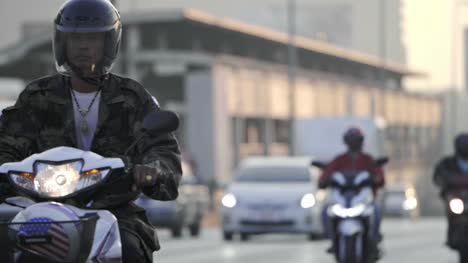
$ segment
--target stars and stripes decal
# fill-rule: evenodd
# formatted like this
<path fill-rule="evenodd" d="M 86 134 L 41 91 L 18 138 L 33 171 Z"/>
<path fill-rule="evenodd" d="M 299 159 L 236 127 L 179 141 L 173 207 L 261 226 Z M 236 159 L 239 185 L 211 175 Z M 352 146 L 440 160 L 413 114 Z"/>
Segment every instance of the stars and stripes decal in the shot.
<path fill-rule="evenodd" d="M 30 220 L 31 224 L 24 224 L 20 226 L 18 233 L 18 237 L 23 240 L 23 247 L 36 254 L 56 261 L 63 261 L 68 255 L 70 247 L 70 242 L 68 237 L 60 224 L 54 222 L 52 219 L 43 217 L 37 217 Z"/>

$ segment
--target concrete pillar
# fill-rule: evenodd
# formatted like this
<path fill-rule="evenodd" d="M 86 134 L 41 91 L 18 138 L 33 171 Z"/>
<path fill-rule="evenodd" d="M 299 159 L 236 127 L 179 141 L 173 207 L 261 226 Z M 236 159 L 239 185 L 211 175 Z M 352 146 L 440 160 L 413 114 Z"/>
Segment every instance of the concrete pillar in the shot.
<path fill-rule="evenodd" d="M 225 77 L 222 73 L 223 69 L 222 67 L 215 67 L 214 74 L 214 90 L 213 88 L 214 96 L 214 119 L 215 137 L 214 143 L 216 156 L 215 160 L 216 166 L 216 177 L 224 179 L 231 178 L 232 174 L 231 168 L 233 159 L 232 134 L 232 119 L 229 112 L 228 105 L 228 93 L 225 85 Z"/>
<path fill-rule="evenodd" d="M 375 89 L 377 88 L 371 88 L 370 91 L 370 103 L 371 107 L 369 117 L 373 118 L 377 117 L 378 113 L 378 108 L 377 101 L 378 91 Z"/>
<path fill-rule="evenodd" d="M 272 153 L 271 147 L 274 141 L 275 132 L 274 128 L 274 124 L 273 120 L 268 118 L 264 120 L 265 134 L 265 144 L 266 150 L 265 148 L 266 155 L 271 155 Z"/>
<path fill-rule="evenodd" d="M 353 95 L 352 88 L 350 87 L 346 87 L 346 109 L 347 113 L 346 115 L 350 117 L 354 116 L 354 115 L 355 109 L 354 111 Z"/>
<path fill-rule="evenodd" d="M 193 154 L 194 158 L 197 162 L 202 178 L 207 181 L 214 177 L 219 180 L 230 178 L 231 174 L 232 160 L 233 151 L 232 146 L 231 120 L 228 113 L 226 93 L 223 88 L 223 80 L 217 69 L 206 70 L 193 72 L 188 74 L 186 81 L 187 126 L 189 151 Z"/>
<path fill-rule="evenodd" d="M 245 132 L 244 134 L 245 128 L 245 120 L 243 117 L 239 116 L 235 118 L 235 122 L 234 147 L 232 151 L 233 151 L 234 157 L 232 166 L 233 164 L 233 166 L 238 165 L 241 159 L 240 149 L 240 145 L 245 141 Z"/>

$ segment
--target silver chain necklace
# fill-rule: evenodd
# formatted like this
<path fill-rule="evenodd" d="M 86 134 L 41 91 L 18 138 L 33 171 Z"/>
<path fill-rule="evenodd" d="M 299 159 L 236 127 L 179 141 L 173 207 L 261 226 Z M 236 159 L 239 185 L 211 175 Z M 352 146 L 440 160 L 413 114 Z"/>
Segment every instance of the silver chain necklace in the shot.
<path fill-rule="evenodd" d="M 75 91 L 71 88 L 70 87 L 72 95 L 72 96 L 77 107 L 81 118 L 80 125 L 80 130 L 84 135 L 88 135 L 89 131 L 89 127 L 86 117 L 89 113 L 98 95 L 101 91 L 101 88 L 98 89 L 87 109 L 85 110 L 81 108 L 75 94 Z"/>

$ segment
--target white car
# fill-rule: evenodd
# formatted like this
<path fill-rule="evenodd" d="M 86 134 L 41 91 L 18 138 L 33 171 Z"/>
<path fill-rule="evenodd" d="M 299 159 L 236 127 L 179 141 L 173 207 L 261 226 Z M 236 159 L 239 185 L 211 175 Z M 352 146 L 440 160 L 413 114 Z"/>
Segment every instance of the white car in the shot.
<path fill-rule="evenodd" d="M 225 240 L 232 240 L 233 234 L 239 233 L 243 241 L 247 241 L 251 234 L 275 233 L 302 233 L 308 235 L 310 240 L 323 236 L 323 228 L 320 217 L 324 196 L 324 192 L 318 189 L 317 185 L 319 173 L 317 169 L 310 166 L 311 158 L 293 157 L 252 157 L 242 162 L 232 183 L 228 186 L 222 199 L 222 218 L 223 236 Z"/>
<path fill-rule="evenodd" d="M 396 185 L 387 186 L 382 192 L 382 202 L 383 214 L 386 216 L 393 216 L 402 217 L 417 218 L 420 212 L 419 209 L 417 196 L 414 187 L 409 186 L 405 186 L 396 184 Z"/>

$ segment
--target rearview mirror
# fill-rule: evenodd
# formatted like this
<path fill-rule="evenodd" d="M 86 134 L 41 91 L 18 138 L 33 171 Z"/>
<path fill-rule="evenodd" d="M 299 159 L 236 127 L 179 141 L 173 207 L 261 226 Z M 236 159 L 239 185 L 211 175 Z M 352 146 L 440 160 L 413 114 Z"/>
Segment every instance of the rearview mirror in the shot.
<path fill-rule="evenodd" d="M 381 157 L 383 158 L 379 158 L 375 160 L 375 161 L 376 166 L 382 166 L 386 164 L 387 162 L 388 164 L 389 158 L 387 157 Z"/>
<path fill-rule="evenodd" d="M 325 163 L 318 161 L 312 161 L 311 164 L 311 166 L 313 166 L 323 170 L 324 168 L 325 170 L 326 165 Z"/>
<path fill-rule="evenodd" d="M 139 143 L 146 133 L 153 136 L 157 136 L 161 134 L 174 132 L 178 129 L 179 125 L 179 119 L 177 115 L 173 112 L 169 111 L 153 111 L 146 116 L 143 121 L 142 133 L 140 135 L 127 149 L 124 154 L 126 157 L 133 148 Z"/>
<path fill-rule="evenodd" d="M 168 133 L 173 132 L 177 130 L 179 126 L 179 119 L 177 115 L 173 112 L 169 111 L 155 111 L 146 116 L 143 122 L 143 129 L 147 132 L 152 135 L 157 135 L 163 133 Z"/>

